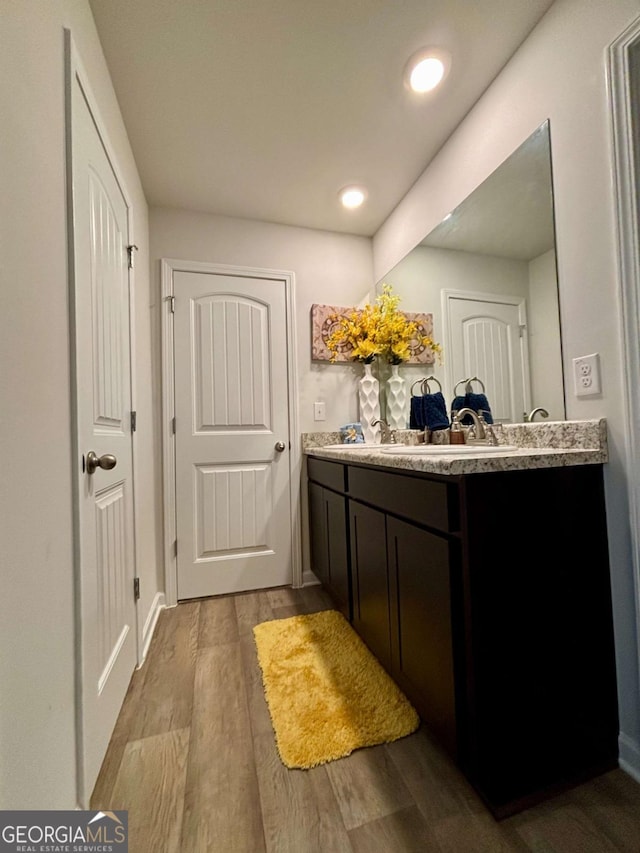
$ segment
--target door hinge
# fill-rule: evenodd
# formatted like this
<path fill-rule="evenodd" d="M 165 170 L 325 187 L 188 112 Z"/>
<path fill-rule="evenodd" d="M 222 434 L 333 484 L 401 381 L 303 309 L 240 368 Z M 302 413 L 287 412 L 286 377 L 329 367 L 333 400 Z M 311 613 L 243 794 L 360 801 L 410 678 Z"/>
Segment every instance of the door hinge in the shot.
<path fill-rule="evenodd" d="M 133 252 L 138 251 L 138 247 L 134 244 L 127 245 L 128 263 L 128 268 L 133 270 L 134 263 L 134 259 Z"/>
<path fill-rule="evenodd" d="M 527 328 L 525 324 L 519 324 L 519 336 L 520 338 L 524 337 Z"/>
<path fill-rule="evenodd" d="M 176 433 L 176 417 L 174 416 L 171 421 L 171 431 L 174 436 Z"/>
<path fill-rule="evenodd" d="M 178 551 L 178 546 L 177 539 L 175 539 L 173 545 L 174 543 L 174 556 L 177 557 Z"/>
<path fill-rule="evenodd" d="M 135 432 L 137 428 L 137 412 L 135 411 L 131 411 L 131 432 Z"/>
<path fill-rule="evenodd" d="M 136 601 L 140 599 L 140 581 L 139 577 L 135 577 L 134 580 L 133 587 L 134 585 L 134 598 Z"/>
<path fill-rule="evenodd" d="M 169 309 L 171 313 L 175 313 L 175 296 L 171 295 L 172 296 L 167 296 L 166 299 L 168 301 L 169 305 Z"/>

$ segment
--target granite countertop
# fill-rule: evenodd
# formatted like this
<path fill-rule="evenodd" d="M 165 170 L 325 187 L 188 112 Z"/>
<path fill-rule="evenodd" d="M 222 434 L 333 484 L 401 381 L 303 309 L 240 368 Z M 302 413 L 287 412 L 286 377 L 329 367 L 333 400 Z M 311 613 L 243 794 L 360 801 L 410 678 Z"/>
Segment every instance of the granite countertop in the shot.
<path fill-rule="evenodd" d="M 605 418 L 596 420 L 506 425 L 498 429 L 498 448 L 489 454 L 466 452 L 456 455 L 456 446 L 450 446 L 450 452 L 442 452 L 437 455 L 401 453 L 386 454 L 380 445 L 373 445 L 369 448 L 345 446 L 330 450 L 325 446 L 340 443 L 339 433 L 307 433 L 302 435 L 303 452 L 308 455 L 350 464 L 354 463 L 448 475 L 464 474 L 606 463 L 608 459 L 606 424 Z M 398 442 L 409 446 L 418 444 L 419 433 L 407 430 L 398 432 Z M 514 450 L 499 451 L 499 445 L 516 446 Z"/>

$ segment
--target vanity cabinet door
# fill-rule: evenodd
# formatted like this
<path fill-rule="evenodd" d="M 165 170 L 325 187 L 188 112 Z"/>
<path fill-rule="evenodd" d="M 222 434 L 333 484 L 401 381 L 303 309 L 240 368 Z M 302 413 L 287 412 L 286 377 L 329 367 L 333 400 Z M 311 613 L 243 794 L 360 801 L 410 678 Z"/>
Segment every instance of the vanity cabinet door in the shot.
<path fill-rule="evenodd" d="M 391 673 L 391 648 L 386 536 L 386 518 L 384 513 L 351 500 L 349 504 L 352 576 L 353 580 L 353 626 L 369 648 L 387 670 Z"/>
<path fill-rule="evenodd" d="M 313 572 L 330 594 L 338 608 L 347 619 L 351 619 L 351 594 L 349 548 L 347 522 L 347 502 L 344 496 L 333 492 L 314 482 L 309 482 L 309 503 L 311 566 Z"/>
<path fill-rule="evenodd" d="M 347 499 L 343 496 L 325 489 L 324 494 L 326 515 L 329 576 L 328 582 L 329 590 L 338 608 L 347 619 L 351 620 L 351 591 L 349 549 L 347 518 Z"/>
<path fill-rule="evenodd" d="M 447 539 L 392 517 L 387 517 L 387 529 L 392 649 L 392 673 L 402 689 L 411 697 L 422 719 L 455 758 L 457 752 L 457 743 L 452 603 L 452 582 L 451 545 Z"/>
<path fill-rule="evenodd" d="M 325 586 L 329 580 L 329 559 L 327 525 L 327 518 L 323 487 L 313 482 L 309 482 L 309 521 L 311 568 L 318 580 Z"/>

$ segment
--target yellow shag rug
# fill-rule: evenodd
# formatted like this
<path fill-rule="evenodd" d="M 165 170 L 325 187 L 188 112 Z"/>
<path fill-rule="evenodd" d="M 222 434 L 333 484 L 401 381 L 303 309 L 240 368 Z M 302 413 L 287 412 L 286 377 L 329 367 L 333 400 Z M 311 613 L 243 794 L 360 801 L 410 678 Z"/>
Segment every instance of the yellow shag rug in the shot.
<path fill-rule="evenodd" d="M 266 698 L 281 759 L 287 767 L 307 769 L 348 755 L 358 748 L 394 741 L 416 731 L 420 718 L 405 696 L 339 612 L 330 610 L 312 614 L 261 623 L 253 629 Z"/>

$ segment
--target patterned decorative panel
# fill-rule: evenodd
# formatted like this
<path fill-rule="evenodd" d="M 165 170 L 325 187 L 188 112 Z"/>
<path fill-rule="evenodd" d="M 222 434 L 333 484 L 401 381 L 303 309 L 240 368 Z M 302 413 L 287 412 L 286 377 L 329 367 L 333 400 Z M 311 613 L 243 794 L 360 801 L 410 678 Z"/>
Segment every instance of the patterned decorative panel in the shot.
<path fill-rule="evenodd" d="M 193 301 L 192 319 L 193 397 L 195 404 L 195 432 L 212 431 L 222 428 L 270 429 L 271 413 L 269 408 L 271 376 L 269 357 L 269 309 L 267 305 L 247 299 L 221 295 L 203 297 Z"/>
<path fill-rule="evenodd" d="M 127 588 L 126 543 L 126 505 L 125 484 L 121 482 L 98 494 L 95 501 L 96 514 L 97 562 L 96 568 L 97 616 L 96 632 L 98 639 L 98 649 L 99 661 L 98 671 L 102 673 L 99 682 L 99 693 L 106 680 L 127 632 L 125 596 L 131 594 L 131 590 Z"/>
<path fill-rule="evenodd" d="M 251 463 L 233 465 L 195 466 L 195 494 L 196 498 L 195 517 L 195 559 L 208 559 L 227 556 L 237 553 L 258 552 L 263 553 L 271 548 L 270 540 L 270 521 L 272 513 L 272 498 L 271 465 Z"/>
<path fill-rule="evenodd" d="M 312 361 L 330 361 L 333 355 L 326 345 L 326 341 L 337 326 L 339 317 L 348 317 L 357 309 L 318 304 L 313 304 L 311 310 L 312 340 Z M 412 353 L 407 363 L 435 364 L 435 355 L 432 349 L 423 345 L 421 337 L 433 335 L 433 315 L 429 313 L 420 313 L 402 312 L 409 322 L 416 322 L 421 338 L 413 340 L 410 348 Z M 352 360 L 351 355 L 352 349 L 349 344 L 345 344 L 338 352 L 334 362 L 348 362 Z"/>
<path fill-rule="evenodd" d="M 90 243 L 91 259 L 91 279 L 93 326 L 94 423 L 101 426 L 121 428 L 124 410 L 123 365 L 124 330 L 122 321 L 123 313 L 123 301 L 126 297 L 126 277 L 124 241 L 108 196 L 98 176 L 90 171 L 89 178 L 89 206 L 91 237 Z"/>
<path fill-rule="evenodd" d="M 465 322 L 463 329 L 465 368 L 467 375 L 480 377 L 486 389 L 490 390 L 489 402 L 494 420 L 510 420 L 513 389 L 512 384 L 513 379 L 510 361 L 509 332 L 508 325 L 492 318 L 479 317 Z M 473 391 L 480 391 L 481 387 L 474 384 Z"/>

